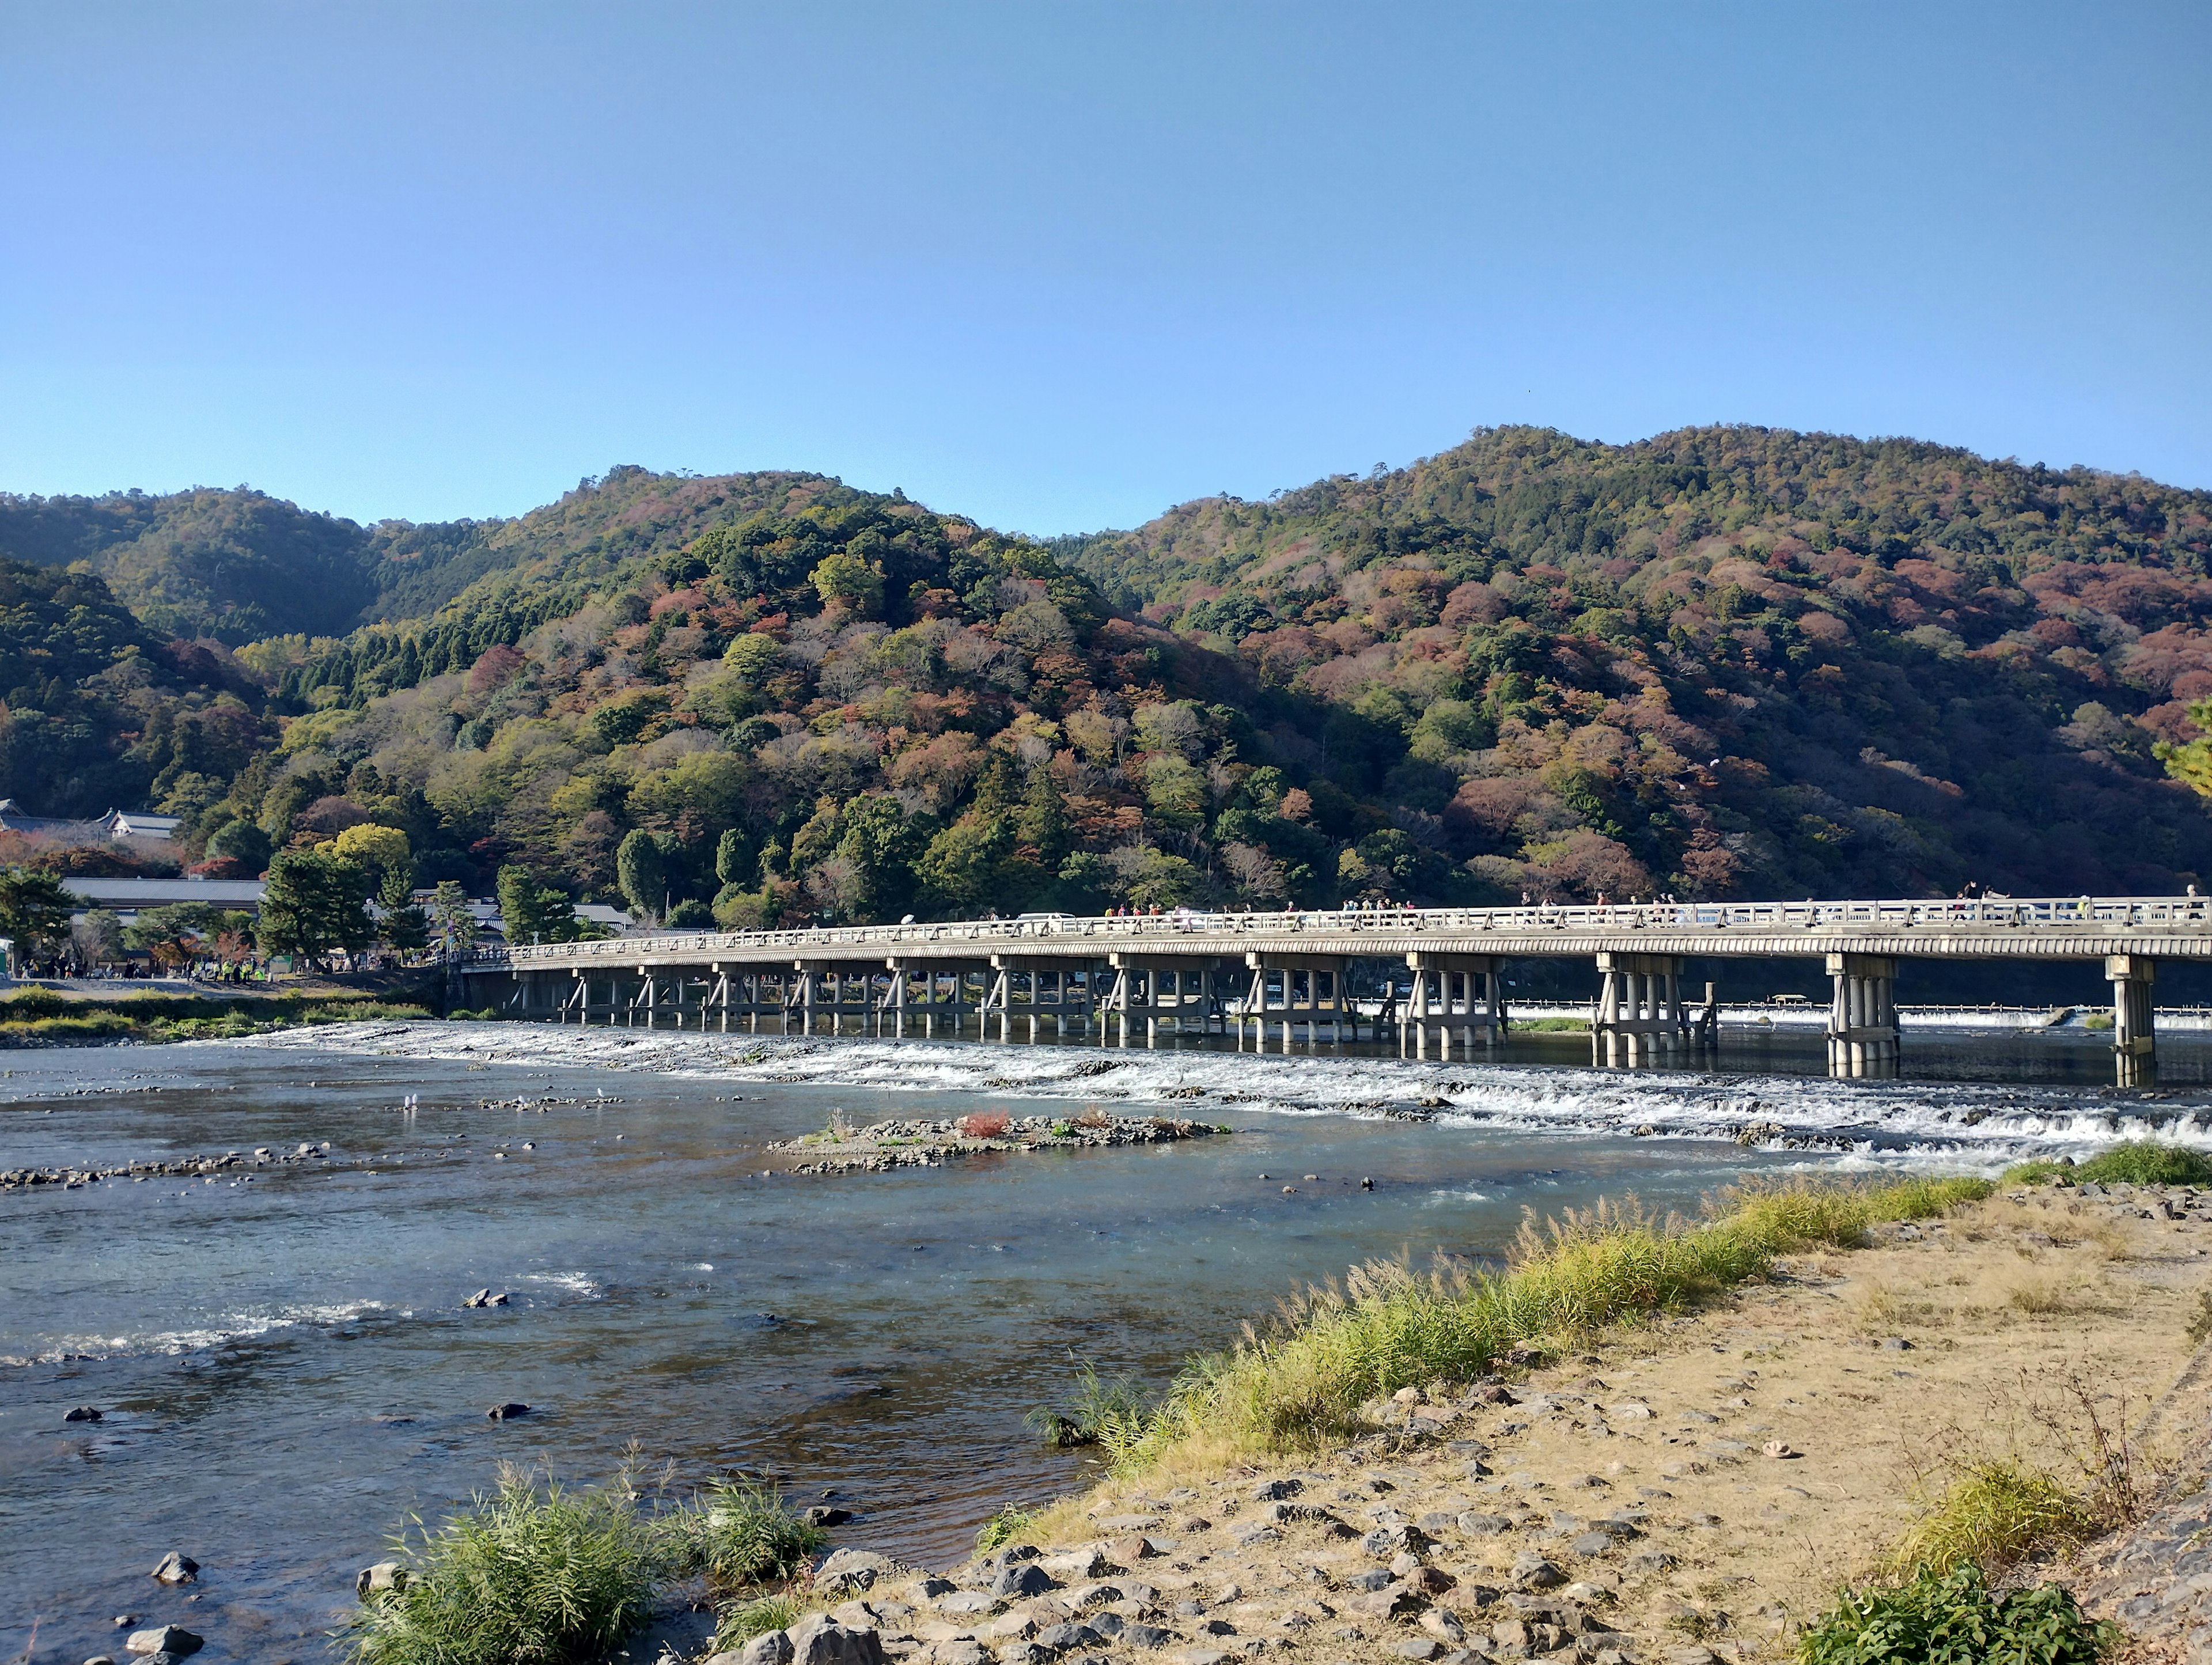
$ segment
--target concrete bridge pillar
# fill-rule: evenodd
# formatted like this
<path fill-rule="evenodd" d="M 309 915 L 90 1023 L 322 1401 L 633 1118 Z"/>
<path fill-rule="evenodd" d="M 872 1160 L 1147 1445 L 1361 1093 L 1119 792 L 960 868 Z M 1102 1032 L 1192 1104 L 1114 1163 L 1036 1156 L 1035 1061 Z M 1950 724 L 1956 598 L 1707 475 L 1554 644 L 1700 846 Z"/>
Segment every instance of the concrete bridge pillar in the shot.
<path fill-rule="evenodd" d="M 2118 1085 L 2136 1085 L 2148 1080 L 2155 1066 L 2154 1029 L 2152 1000 L 2156 962 L 2146 955 L 2116 955 L 2105 958 L 2105 975 L 2113 987 L 2113 1048 Z"/>
<path fill-rule="evenodd" d="M 1830 1073 L 1839 1077 L 1893 1074 L 1900 1054 L 1899 1030 L 1894 998 L 1895 960 L 1887 957 L 1831 953 L 1826 958 L 1834 990 L 1826 1035 Z"/>
<path fill-rule="evenodd" d="M 1591 1024 L 1594 1065 L 1649 1062 L 1659 1047 L 1671 1048 L 1686 1040 L 1689 1025 L 1681 995 L 1682 958 L 1674 956 L 1601 952 L 1596 957 L 1601 983 Z"/>
<path fill-rule="evenodd" d="M 1455 1033 L 1462 1057 L 1471 1057 L 1478 1038 L 1486 1050 L 1503 1038 L 1505 1024 L 1499 976 L 1500 963 L 1495 957 L 1413 951 L 1405 956 L 1413 985 L 1400 1030 L 1401 1054 L 1426 1059 L 1432 1036 L 1438 1059 L 1449 1060 Z"/>

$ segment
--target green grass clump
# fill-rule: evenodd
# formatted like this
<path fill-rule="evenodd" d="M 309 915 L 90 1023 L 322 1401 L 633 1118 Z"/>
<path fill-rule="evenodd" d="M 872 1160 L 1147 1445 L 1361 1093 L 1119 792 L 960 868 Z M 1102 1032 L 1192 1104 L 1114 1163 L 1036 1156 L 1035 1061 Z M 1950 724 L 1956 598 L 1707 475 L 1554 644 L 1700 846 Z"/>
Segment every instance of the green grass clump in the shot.
<path fill-rule="evenodd" d="M 1032 1512 L 1018 1505 L 1009 1504 L 990 1518 L 978 1532 L 975 1542 L 977 1553 L 988 1553 L 1014 1541 L 1032 1529 L 1036 1518 Z"/>
<path fill-rule="evenodd" d="M 2080 1183 L 2156 1185 L 2212 1185 L 2212 1158 L 2188 1148 L 2145 1140 L 2126 1143 L 2077 1164 L 2061 1159 L 2039 1158 L 2008 1168 L 2002 1177 L 2002 1183 L 2037 1185 L 2052 1182 L 2063 1175 Z"/>
<path fill-rule="evenodd" d="M 773 1489 L 747 1482 L 719 1482 L 682 1507 L 641 1509 L 629 1474 L 607 1490 L 568 1491 L 511 1468 L 502 1471 L 497 1489 L 431 1530 L 398 1539 L 394 1551 L 410 1565 L 404 1588 L 366 1600 L 336 1635 L 358 1665 L 583 1665 L 605 1658 L 647 1618 L 659 1585 L 703 1575 L 717 1596 L 793 1576 L 826 1538 L 789 1512 Z M 775 1596 L 737 1609 L 760 1623 L 754 1634 L 787 1625 Z"/>
<path fill-rule="evenodd" d="M 1946 1573 L 1923 1567 L 1902 1585 L 1842 1592 L 1836 1605 L 1804 1634 L 1800 1645 L 1800 1665 L 2093 1665 L 2114 1650 L 2121 1638 L 2116 1626 L 2087 1619 L 2067 1589 L 2051 1583 L 1998 1595 L 1991 1592 L 1980 1569 L 1969 1561 Z"/>
<path fill-rule="evenodd" d="M 1133 1378 L 1124 1375 L 1103 1379 L 1089 1361 L 1079 1361 L 1074 1390 L 1060 1406 L 1035 1407 L 1026 1414 L 1025 1422 L 1048 1448 L 1061 1449 L 1094 1444 L 1132 1427 L 1140 1426 L 1150 1408 L 1150 1398 Z"/>
<path fill-rule="evenodd" d="M 1946 1178 L 1865 1185 L 1765 1184 L 1741 1186 L 1724 1194 L 1700 1222 L 1646 1212 L 1632 1200 L 1522 1226 L 1504 1273 L 1485 1273 L 1445 1260 L 1425 1275 L 1396 1261 L 1370 1262 L 1286 1303 L 1270 1333 L 1250 1329 L 1235 1351 L 1194 1359 L 1150 1418 L 1101 1428 L 1100 1439 L 1118 1469 L 1140 1468 L 1182 1440 L 1201 1437 L 1267 1452 L 1303 1449 L 1358 1431 L 1362 1404 L 1404 1387 L 1471 1379 L 1521 1345 L 1687 1306 L 1723 1289 L 1767 1273 L 1779 1254 L 1812 1245 L 1852 1246 L 1878 1221 L 1926 1218 L 1990 1193 L 1988 1181 Z"/>
<path fill-rule="evenodd" d="M 129 1020 L 116 1014 L 95 1012 L 86 1015 L 42 1018 L 19 1024 L 11 1030 L 9 1039 L 33 1039 L 64 1044 L 109 1040 L 129 1033 L 132 1027 Z"/>
<path fill-rule="evenodd" d="M 798 1596 L 787 1591 L 732 1606 L 720 1613 L 713 1650 L 714 1654 L 736 1650 L 756 1637 L 789 1628 L 805 1614 L 805 1607 Z"/>
<path fill-rule="evenodd" d="M 362 1665 L 573 1665 L 603 1658 L 645 1621 L 668 1560 L 664 1532 L 630 1500 L 627 1490 L 568 1492 L 511 1469 L 502 1473 L 497 1489 L 437 1528 L 394 1545 L 411 1565 L 406 1588 L 362 1603 L 337 1634 Z"/>
<path fill-rule="evenodd" d="M 2102 1525 L 2094 1510 L 2049 1474 L 2008 1461 L 1984 1459 L 1966 1464 L 1935 1507 L 1909 1531 L 1893 1558 L 1899 1567 L 1925 1568 L 1943 1576 L 1969 1564 L 1994 1577 L 2039 1548 L 2074 1546 L 2094 1535 Z"/>
<path fill-rule="evenodd" d="M 1548 1017 L 1532 1019 L 1512 1019 L 1510 1024 L 1512 1030 L 1522 1032 L 1588 1032 L 1590 1020 L 1583 1018 L 1559 1017 Z"/>
<path fill-rule="evenodd" d="M 674 1566 L 681 1574 L 706 1576 L 711 1593 L 719 1595 L 793 1575 L 811 1554 L 827 1542 L 826 1534 L 793 1515 L 774 1488 L 748 1480 L 715 1482 L 689 1508 L 669 1518 L 668 1529 L 674 1549 Z"/>

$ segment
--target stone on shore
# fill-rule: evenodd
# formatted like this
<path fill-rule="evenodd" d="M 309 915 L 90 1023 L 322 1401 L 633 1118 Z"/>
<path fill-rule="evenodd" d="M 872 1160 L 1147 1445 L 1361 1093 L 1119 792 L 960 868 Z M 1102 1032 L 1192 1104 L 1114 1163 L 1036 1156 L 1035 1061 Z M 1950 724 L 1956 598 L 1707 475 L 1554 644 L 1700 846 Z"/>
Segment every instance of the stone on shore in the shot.
<path fill-rule="evenodd" d="M 791 1627 L 787 1634 L 790 1649 L 789 1665 L 888 1665 L 878 1633 L 872 1629 L 855 1630 L 848 1628 L 830 1614 L 816 1614 Z"/>
<path fill-rule="evenodd" d="M 788 1665 L 794 1653 L 790 1636 L 779 1630 L 752 1638 L 738 1650 L 715 1656 L 716 1660 L 729 1662 L 731 1665 Z"/>
<path fill-rule="evenodd" d="M 815 1571 L 816 1588 L 833 1591 L 841 1588 L 864 1592 L 871 1589 L 878 1578 L 895 1568 L 890 1559 L 877 1553 L 855 1548 L 841 1548 L 829 1556 Z"/>
<path fill-rule="evenodd" d="M 386 1561 L 363 1568 L 356 1577 L 357 1596 L 365 1601 L 376 1595 L 404 1592 L 407 1586 L 409 1577 L 408 1570 L 398 1561 Z"/>
<path fill-rule="evenodd" d="M 992 1583 L 990 1595 L 998 1599 L 1014 1599 L 1041 1595 L 1054 1588 L 1054 1580 L 1038 1563 L 1029 1561 L 1006 1566 Z"/>

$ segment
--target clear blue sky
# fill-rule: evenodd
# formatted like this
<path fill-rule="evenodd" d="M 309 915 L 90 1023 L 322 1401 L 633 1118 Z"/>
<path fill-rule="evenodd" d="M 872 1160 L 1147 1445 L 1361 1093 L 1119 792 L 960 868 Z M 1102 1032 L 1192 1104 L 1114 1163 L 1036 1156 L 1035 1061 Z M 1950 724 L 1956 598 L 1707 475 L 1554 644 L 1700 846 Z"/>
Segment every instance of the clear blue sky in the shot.
<path fill-rule="evenodd" d="M 1715 420 L 1896 434 L 2212 484 L 2212 4 L 1620 5 L 980 4 L 145 3 L 0 0 L 0 489 L 50 493 L 245 483 L 359 519 L 518 513 L 621 461 L 665 470 L 803 466 L 1036 533 L 1135 524 L 1175 501 L 1224 489 L 1245 496 L 1447 448 L 1474 425 L 1529 421 L 1613 441 Z"/>

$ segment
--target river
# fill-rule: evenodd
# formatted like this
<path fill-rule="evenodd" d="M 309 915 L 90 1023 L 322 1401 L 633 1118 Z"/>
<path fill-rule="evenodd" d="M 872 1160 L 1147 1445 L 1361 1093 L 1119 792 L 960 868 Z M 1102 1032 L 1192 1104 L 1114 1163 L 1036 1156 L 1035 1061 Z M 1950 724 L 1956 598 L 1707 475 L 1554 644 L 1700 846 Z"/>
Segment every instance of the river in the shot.
<path fill-rule="evenodd" d="M 1745 1170 L 1929 1166 L 1988 1171 L 2030 1150 L 2082 1151 L 2147 1130 L 2212 1144 L 2211 1041 L 2164 1039 L 2160 1090 L 2117 1091 L 2094 1037 L 1915 1033 L 1902 1082 L 1820 1079 L 1818 1036 L 1731 1043 L 1727 1070 L 1590 1071 L 1583 1036 L 1527 1036 L 1494 1065 L 1238 1054 L 1215 1046 L 1139 1049 L 704 1036 L 469 1024 L 364 1025 L 236 1043 L 9 1053 L 0 1095 L 0 1170 L 317 1147 L 311 1158 L 216 1178 L 125 1180 L 0 1194 L 0 1650 L 11 1659 L 39 1624 L 38 1658 L 73 1662 L 119 1647 L 115 1615 L 182 1623 L 209 1638 L 205 1661 L 319 1659 L 355 1576 L 412 1513 L 432 1518 L 518 1461 L 574 1482 L 611 1476 L 629 1448 L 684 1486 L 742 1468 L 855 1511 L 839 1540 L 949 1563 L 994 1510 L 1081 1485 L 1083 1455 L 1041 1450 L 1024 1432 L 1024 1413 L 1063 1392 L 1079 1358 L 1163 1386 L 1188 1352 L 1224 1344 L 1294 1287 L 1374 1255 L 1499 1256 L 1522 1216 L 1633 1190 L 1651 1205 L 1684 1206 Z M 764 1146 L 825 1124 L 1004 1106 L 1025 1114 L 1097 1104 L 1126 1115 L 1170 1110 L 1231 1126 L 1231 1137 L 847 1176 L 771 1176 Z M 173 1548 L 203 1563 L 199 1585 L 167 1592 L 147 1574 Z M 505 1308 L 462 1308 L 484 1286 L 510 1294 Z M 486 1407 L 511 1400 L 531 1414 L 495 1422 Z"/>

